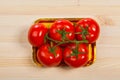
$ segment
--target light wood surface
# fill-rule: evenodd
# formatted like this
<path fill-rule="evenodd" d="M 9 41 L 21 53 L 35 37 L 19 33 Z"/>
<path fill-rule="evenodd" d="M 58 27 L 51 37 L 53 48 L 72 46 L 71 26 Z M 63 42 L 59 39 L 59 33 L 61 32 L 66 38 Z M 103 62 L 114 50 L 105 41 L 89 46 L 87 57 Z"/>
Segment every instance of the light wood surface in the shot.
<path fill-rule="evenodd" d="M 118 0 L 0 0 L 0 80 L 15 80 L 19 79 L 24 80 L 120 80 L 120 1 Z M 32 59 L 32 53 L 31 46 L 28 42 L 27 37 L 27 32 L 30 26 L 33 22 L 35 20 L 39 18 L 44 18 L 46 17 L 89 17 L 93 18 L 100 24 L 101 32 L 99 40 L 97 42 L 97 58 L 96 62 L 92 65 L 88 67 L 73 69 L 57 67 L 51 68 L 45 68 L 39 67 L 35 65 Z"/>

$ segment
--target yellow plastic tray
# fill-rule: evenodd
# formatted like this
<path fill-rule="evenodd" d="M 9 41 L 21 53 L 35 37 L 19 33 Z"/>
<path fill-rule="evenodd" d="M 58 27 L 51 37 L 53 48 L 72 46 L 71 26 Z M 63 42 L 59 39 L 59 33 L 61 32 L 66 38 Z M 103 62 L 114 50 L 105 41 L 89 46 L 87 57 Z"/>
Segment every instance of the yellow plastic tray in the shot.
<path fill-rule="evenodd" d="M 55 20 L 61 19 L 65 19 L 70 21 L 74 24 L 75 23 L 81 19 L 83 18 L 41 18 L 39 19 L 38 19 L 34 22 L 37 23 L 42 23 L 48 27 L 49 29 L 51 25 Z M 85 66 L 89 66 L 89 65 L 93 64 L 96 59 L 96 42 L 88 45 L 89 51 L 89 59 Z M 33 56 L 33 60 L 37 65 L 42 66 L 41 64 L 37 59 L 37 49 L 39 48 L 35 47 L 32 47 L 33 51 L 32 58 Z M 65 65 L 63 62 L 59 65 Z"/>

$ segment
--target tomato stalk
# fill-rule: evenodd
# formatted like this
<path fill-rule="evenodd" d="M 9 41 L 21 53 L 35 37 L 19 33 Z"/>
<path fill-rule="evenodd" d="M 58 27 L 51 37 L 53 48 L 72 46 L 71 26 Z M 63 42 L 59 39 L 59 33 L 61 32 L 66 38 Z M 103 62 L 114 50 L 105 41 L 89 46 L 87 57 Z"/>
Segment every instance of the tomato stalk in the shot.
<path fill-rule="evenodd" d="M 48 34 L 48 32 L 45 36 L 45 39 L 47 39 L 56 43 L 59 43 L 60 41 L 55 40 L 49 37 Z"/>
<path fill-rule="evenodd" d="M 47 39 L 56 43 L 57 43 L 57 45 L 53 47 L 56 47 L 62 44 L 69 43 L 78 43 L 76 44 L 81 43 L 88 43 L 88 40 L 84 40 L 86 39 L 80 41 L 74 40 L 61 41 L 58 41 L 53 39 L 48 36 L 48 32 L 46 35 L 46 39 Z"/>

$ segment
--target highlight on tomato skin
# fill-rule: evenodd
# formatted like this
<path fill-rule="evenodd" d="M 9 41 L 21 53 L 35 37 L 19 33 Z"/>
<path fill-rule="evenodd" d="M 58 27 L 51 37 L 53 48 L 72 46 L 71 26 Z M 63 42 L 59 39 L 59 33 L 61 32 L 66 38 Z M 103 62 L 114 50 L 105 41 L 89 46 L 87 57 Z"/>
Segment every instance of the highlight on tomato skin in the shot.
<path fill-rule="evenodd" d="M 76 38 L 77 40 L 81 40 L 85 39 L 88 40 L 89 43 L 95 43 L 99 36 L 100 32 L 100 28 L 97 22 L 91 18 L 84 18 L 80 20 L 76 23 L 76 29 L 75 30 L 77 34 L 76 33 Z"/>
<path fill-rule="evenodd" d="M 46 34 L 48 31 L 48 30 L 44 24 L 40 23 L 35 23 L 37 24 L 33 24 L 30 28 L 28 32 L 28 40 L 31 45 L 35 47 L 37 47 L 41 46 L 44 42 L 44 38 Z"/>

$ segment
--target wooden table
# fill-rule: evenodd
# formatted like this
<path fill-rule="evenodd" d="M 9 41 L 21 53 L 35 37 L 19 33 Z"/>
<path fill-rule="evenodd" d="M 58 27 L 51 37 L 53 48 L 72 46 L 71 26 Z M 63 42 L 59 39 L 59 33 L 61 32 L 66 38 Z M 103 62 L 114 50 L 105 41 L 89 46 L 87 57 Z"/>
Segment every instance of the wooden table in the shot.
<path fill-rule="evenodd" d="M 65 0 L 50 0 L 43 1 L 41 0 L 0 0 L 0 80 L 14 80 L 18 79 L 25 80 L 120 80 L 120 1 L 118 0 Z M 58 67 L 52 68 L 44 68 L 36 66 L 33 61 L 32 58 L 32 53 L 31 46 L 28 42 L 27 37 L 27 32 L 29 28 L 34 21 L 35 20 L 39 18 L 44 18 L 46 17 L 77 17 L 89 17 L 93 18 L 100 24 L 101 32 L 99 40 L 97 42 L 97 58 L 96 62 L 92 65 L 88 67 L 82 68 L 70 69 Z"/>

